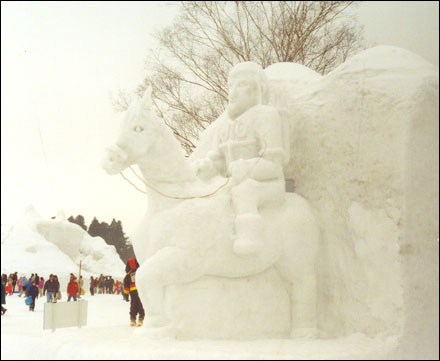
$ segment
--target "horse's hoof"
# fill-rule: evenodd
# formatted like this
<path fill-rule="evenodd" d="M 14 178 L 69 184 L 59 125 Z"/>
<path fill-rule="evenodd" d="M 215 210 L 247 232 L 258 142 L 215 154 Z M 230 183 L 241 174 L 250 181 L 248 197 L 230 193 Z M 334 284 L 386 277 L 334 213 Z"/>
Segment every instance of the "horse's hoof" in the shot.
<path fill-rule="evenodd" d="M 233 249 L 234 253 L 238 254 L 239 255 L 252 255 L 256 254 L 260 252 L 262 248 L 262 246 L 261 242 L 255 241 L 251 241 L 247 239 L 236 239 L 234 242 Z"/>

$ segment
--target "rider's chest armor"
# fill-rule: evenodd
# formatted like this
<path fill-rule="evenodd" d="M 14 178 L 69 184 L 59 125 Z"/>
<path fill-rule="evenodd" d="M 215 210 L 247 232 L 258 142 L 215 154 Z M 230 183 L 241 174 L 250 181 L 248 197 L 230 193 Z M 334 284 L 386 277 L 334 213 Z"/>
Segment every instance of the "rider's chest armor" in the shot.
<path fill-rule="evenodd" d="M 219 147 L 225 158 L 227 166 L 232 162 L 239 159 L 251 159 L 259 156 L 259 150 L 260 146 L 255 127 L 256 127 L 256 118 L 253 113 L 252 108 L 234 120 L 229 120 L 225 126 L 220 130 L 218 134 Z"/>

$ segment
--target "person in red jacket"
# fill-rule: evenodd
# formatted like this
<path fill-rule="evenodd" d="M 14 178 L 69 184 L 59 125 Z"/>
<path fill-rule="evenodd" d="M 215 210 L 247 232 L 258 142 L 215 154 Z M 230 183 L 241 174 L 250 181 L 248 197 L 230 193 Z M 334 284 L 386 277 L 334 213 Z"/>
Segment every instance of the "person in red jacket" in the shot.
<path fill-rule="evenodd" d="M 120 290 L 121 282 L 118 280 L 116 280 L 114 287 L 113 295 L 114 294 L 118 294 L 118 295 L 120 294 Z"/>
<path fill-rule="evenodd" d="M 77 301 L 77 296 L 79 289 L 78 282 L 77 284 L 76 278 L 72 273 L 70 279 L 70 280 L 67 286 L 68 302 L 73 298 L 74 301 Z"/>

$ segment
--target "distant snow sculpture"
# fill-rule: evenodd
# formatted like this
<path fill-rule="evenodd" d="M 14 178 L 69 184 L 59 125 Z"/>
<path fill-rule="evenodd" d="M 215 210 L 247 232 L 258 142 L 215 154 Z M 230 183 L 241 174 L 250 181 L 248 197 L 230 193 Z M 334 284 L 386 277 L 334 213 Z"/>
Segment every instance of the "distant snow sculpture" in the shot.
<path fill-rule="evenodd" d="M 124 274 L 123 264 L 114 246 L 110 246 L 100 237 L 92 237 L 79 226 L 66 220 L 63 210 L 58 212 L 56 219 L 45 219 L 38 214 L 33 206 L 28 206 L 20 219 L 5 235 L 2 228 L 2 255 L 1 262 L 2 270 L 15 269 L 23 273 L 37 272 L 42 275 L 51 273 L 57 274 L 62 281 L 68 281 L 71 272 L 77 272 L 81 260 L 83 274 L 111 274 L 118 278 Z M 18 258 L 12 255 L 20 255 Z"/>

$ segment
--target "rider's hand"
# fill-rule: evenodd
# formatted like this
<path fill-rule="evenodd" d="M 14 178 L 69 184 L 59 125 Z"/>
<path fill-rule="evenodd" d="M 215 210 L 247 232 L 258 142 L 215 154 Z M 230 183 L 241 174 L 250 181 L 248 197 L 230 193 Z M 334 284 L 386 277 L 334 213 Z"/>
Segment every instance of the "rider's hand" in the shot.
<path fill-rule="evenodd" d="M 207 180 L 213 177 L 216 173 L 216 169 L 212 160 L 208 158 L 204 158 L 196 161 L 192 164 L 193 169 L 194 169 L 197 176 L 204 180 Z"/>
<path fill-rule="evenodd" d="M 241 159 L 234 161 L 232 161 L 228 168 L 228 172 L 231 176 L 232 184 L 236 185 L 237 184 L 241 183 L 241 182 L 249 177 L 249 173 L 248 164 L 246 160 Z"/>

